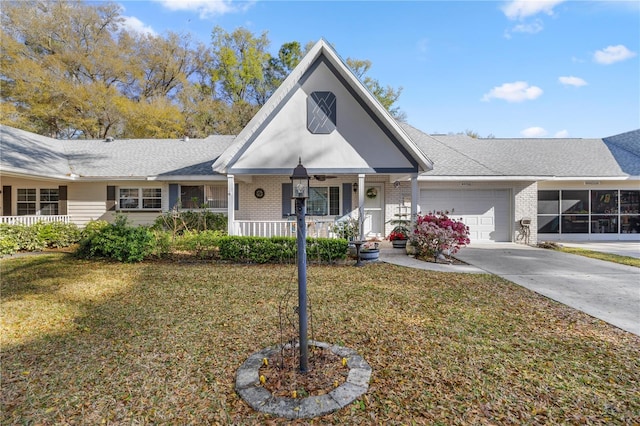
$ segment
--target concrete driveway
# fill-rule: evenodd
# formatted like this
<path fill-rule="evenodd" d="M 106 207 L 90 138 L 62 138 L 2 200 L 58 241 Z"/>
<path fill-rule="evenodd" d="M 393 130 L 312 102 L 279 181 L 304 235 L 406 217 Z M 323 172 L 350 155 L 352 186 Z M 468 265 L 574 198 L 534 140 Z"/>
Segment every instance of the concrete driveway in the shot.
<path fill-rule="evenodd" d="M 510 243 L 473 244 L 460 250 L 456 257 L 484 271 L 497 275 L 531 290 L 600 319 L 629 332 L 640 335 L 640 269 L 565 253 Z"/>

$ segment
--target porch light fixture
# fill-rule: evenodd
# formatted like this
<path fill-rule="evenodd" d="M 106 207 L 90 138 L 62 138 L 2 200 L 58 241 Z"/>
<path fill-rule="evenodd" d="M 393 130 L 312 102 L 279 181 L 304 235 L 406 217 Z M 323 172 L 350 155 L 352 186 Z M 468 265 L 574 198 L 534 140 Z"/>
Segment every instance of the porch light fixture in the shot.
<path fill-rule="evenodd" d="M 290 178 L 292 182 L 292 196 L 295 200 L 296 223 L 297 222 L 296 230 L 298 281 L 298 305 L 299 327 L 300 373 L 306 373 L 309 371 L 308 366 L 308 333 L 307 304 L 307 286 L 306 263 L 306 207 L 305 202 L 309 195 L 309 184 L 310 178 L 305 167 L 301 164 L 301 157 L 298 164 Z"/>
<path fill-rule="evenodd" d="M 307 172 L 306 168 L 301 164 L 301 158 L 299 158 L 299 163 L 293 171 L 293 173 L 290 178 L 292 182 L 292 198 L 299 199 L 301 198 L 304 199 L 308 198 L 309 194 L 309 185 L 310 177 Z"/>

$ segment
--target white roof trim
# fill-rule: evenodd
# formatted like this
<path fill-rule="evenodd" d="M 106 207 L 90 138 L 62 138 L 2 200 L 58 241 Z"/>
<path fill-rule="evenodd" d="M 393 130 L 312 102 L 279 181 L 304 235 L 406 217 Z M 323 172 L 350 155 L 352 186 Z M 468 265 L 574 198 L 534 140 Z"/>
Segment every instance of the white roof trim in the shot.
<path fill-rule="evenodd" d="M 417 146 L 389 113 L 357 78 L 335 51 L 325 40 L 321 39 L 316 43 L 257 113 L 238 135 L 234 141 L 218 158 L 212 166 L 213 171 L 224 174 L 228 173 L 229 168 L 233 165 L 254 133 L 258 131 L 274 110 L 279 107 L 290 92 L 295 89 L 301 78 L 320 56 L 324 55 L 369 107 L 397 138 L 407 151 L 418 164 L 419 173 L 433 169 L 433 163 Z"/>
<path fill-rule="evenodd" d="M 419 176 L 417 181 L 424 182 L 441 182 L 464 181 L 472 182 L 487 181 L 565 181 L 581 181 L 585 180 L 614 181 L 635 180 L 639 177 L 627 176 L 609 176 L 605 177 L 595 176 L 580 176 L 568 177 L 546 176 L 510 176 L 502 175 L 490 176 L 468 175 L 462 175 L 460 176 Z"/>

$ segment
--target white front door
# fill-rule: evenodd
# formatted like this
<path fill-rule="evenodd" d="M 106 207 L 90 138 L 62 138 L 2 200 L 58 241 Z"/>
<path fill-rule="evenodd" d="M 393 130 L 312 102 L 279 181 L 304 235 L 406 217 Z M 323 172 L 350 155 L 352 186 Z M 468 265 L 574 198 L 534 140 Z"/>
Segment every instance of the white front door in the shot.
<path fill-rule="evenodd" d="M 365 184 L 365 191 L 364 216 L 364 226 L 363 228 L 365 237 L 377 237 L 384 238 L 384 188 L 382 184 Z"/>

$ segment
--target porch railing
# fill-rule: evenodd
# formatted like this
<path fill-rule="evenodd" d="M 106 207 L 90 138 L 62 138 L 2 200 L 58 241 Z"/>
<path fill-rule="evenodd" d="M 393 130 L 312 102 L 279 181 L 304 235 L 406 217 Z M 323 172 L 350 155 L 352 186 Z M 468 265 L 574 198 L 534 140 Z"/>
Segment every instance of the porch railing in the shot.
<path fill-rule="evenodd" d="M 5 224 L 17 225 L 19 224 L 28 226 L 33 225 L 39 222 L 50 223 L 62 223 L 66 224 L 70 223 L 70 217 L 67 215 L 22 215 L 20 216 L 0 216 L 0 223 Z"/>
<path fill-rule="evenodd" d="M 268 237 L 281 236 L 295 237 L 297 224 L 294 217 L 290 220 L 272 220 L 268 221 L 252 220 L 236 220 L 234 230 L 235 235 Z M 330 238 L 335 236 L 331 230 L 335 222 L 335 219 L 315 219 L 311 217 L 306 219 L 307 229 L 307 237 L 319 237 Z"/>

